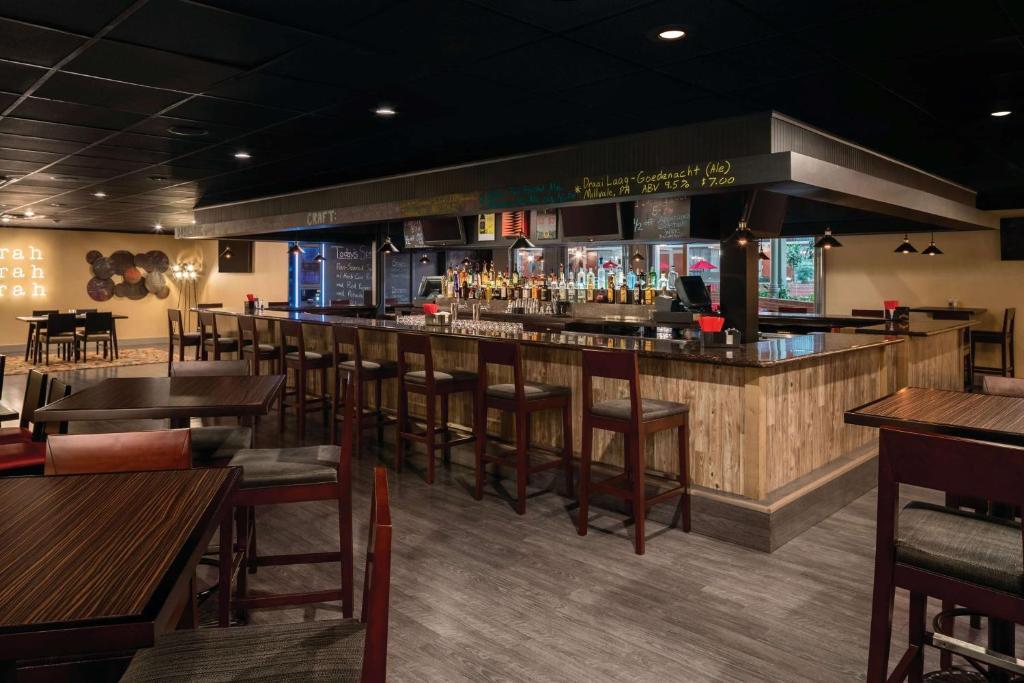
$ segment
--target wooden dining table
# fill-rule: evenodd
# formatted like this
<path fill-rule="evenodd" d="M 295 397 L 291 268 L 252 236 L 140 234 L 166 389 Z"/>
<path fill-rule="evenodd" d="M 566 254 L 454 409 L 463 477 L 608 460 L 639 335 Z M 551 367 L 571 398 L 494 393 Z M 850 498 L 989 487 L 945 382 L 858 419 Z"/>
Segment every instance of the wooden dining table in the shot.
<path fill-rule="evenodd" d="M 33 332 L 35 327 L 48 321 L 48 315 L 25 315 L 23 316 L 16 316 L 16 320 L 29 324 L 29 330 L 28 339 L 26 345 L 25 360 L 28 361 L 30 355 Z M 116 327 L 116 321 L 127 319 L 129 316 L 122 314 L 111 314 L 111 343 L 115 351 L 118 347 L 118 341 Z M 86 313 L 76 313 L 76 317 L 79 326 L 84 325 L 86 316 Z"/>
<path fill-rule="evenodd" d="M 227 542 L 222 542 L 222 566 L 230 568 L 231 500 L 241 474 L 238 468 L 205 469 L 35 477 L 0 478 L 0 680 L 20 680 L 17 670 L 46 674 L 46 670 L 32 670 L 43 658 L 61 674 L 60 680 L 117 680 L 133 650 L 152 646 L 160 634 L 179 626 L 182 612 L 189 612 L 194 571 L 218 526 Z"/>
<path fill-rule="evenodd" d="M 248 418 L 267 414 L 285 381 L 284 375 L 248 376 L 152 377 L 111 378 L 37 409 L 33 418 L 38 423 L 90 420 L 170 419 L 172 428 L 189 426 L 190 418 L 221 417 L 226 416 Z"/>

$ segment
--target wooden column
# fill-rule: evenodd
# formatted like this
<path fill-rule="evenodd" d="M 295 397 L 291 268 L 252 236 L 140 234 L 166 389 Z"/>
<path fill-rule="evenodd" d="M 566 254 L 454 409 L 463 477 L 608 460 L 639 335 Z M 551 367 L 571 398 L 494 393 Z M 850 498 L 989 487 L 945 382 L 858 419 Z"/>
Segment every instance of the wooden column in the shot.
<path fill-rule="evenodd" d="M 726 326 L 740 330 L 744 342 L 756 342 L 758 338 L 758 287 L 757 268 L 758 262 L 756 242 L 752 241 L 744 246 L 739 245 L 734 241 L 723 235 L 721 247 L 720 276 L 721 280 L 720 303 L 722 311 L 726 319 Z"/>

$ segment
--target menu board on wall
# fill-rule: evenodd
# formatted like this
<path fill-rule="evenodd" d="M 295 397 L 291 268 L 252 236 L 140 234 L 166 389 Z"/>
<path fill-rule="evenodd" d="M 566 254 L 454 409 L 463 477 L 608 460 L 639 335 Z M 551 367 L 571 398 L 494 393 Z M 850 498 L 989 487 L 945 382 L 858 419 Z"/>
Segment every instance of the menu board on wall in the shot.
<path fill-rule="evenodd" d="M 363 301 L 363 291 L 373 289 L 373 250 L 369 245 L 357 244 L 335 244 L 328 248 L 329 257 L 326 270 L 326 289 L 330 299 L 348 300 L 354 305 L 361 305 Z"/>
<path fill-rule="evenodd" d="M 641 199 L 637 201 L 634 217 L 634 239 L 665 240 L 671 240 L 690 237 L 690 200 L 687 196 L 661 199 Z"/>
<path fill-rule="evenodd" d="M 411 278 L 412 274 L 411 261 L 412 255 L 408 253 L 400 253 L 386 256 L 385 275 L 385 297 L 386 303 L 394 299 L 393 303 L 402 304 L 411 303 Z"/>

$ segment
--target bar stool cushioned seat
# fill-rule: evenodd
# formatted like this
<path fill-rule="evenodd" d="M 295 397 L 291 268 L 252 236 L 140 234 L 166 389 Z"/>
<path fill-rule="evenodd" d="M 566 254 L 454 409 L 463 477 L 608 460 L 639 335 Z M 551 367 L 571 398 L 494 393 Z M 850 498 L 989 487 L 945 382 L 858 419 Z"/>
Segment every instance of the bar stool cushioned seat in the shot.
<path fill-rule="evenodd" d="M 311 681 L 360 681 L 366 628 L 359 620 L 347 619 L 264 625 L 252 625 L 236 628 L 215 628 L 172 631 L 161 636 L 155 647 L 139 649 L 121 680 L 123 683 L 148 683 L 201 680 L 210 683 L 246 681 L 304 682 Z"/>
<path fill-rule="evenodd" d="M 191 452 L 194 461 L 229 459 L 242 450 L 252 448 L 253 442 L 253 431 L 251 427 L 245 426 L 206 426 L 191 428 Z"/>
<path fill-rule="evenodd" d="M 279 349 L 276 345 L 264 343 L 259 343 L 258 347 L 260 351 L 269 352 L 275 352 Z M 242 348 L 243 351 L 252 351 L 252 345 L 251 343 L 245 344 Z"/>
<path fill-rule="evenodd" d="M 571 394 L 570 388 L 565 386 L 537 383 L 523 383 L 523 389 L 526 400 L 536 400 L 558 396 L 562 396 Z M 515 400 L 515 386 L 512 382 L 488 386 L 486 392 L 487 396 L 510 400 Z"/>
<path fill-rule="evenodd" d="M 271 486 L 302 484 L 329 483 L 337 482 L 337 469 L 339 461 L 339 449 L 332 445 L 313 446 L 288 448 L 248 449 L 240 451 L 229 461 L 229 466 L 239 466 L 243 468 L 241 489 Z"/>
<path fill-rule="evenodd" d="M 982 381 L 982 391 L 986 394 L 1019 397 L 1024 397 L 1024 379 L 989 375 L 984 375 Z"/>
<path fill-rule="evenodd" d="M 899 517 L 896 545 L 896 557 L 899 562 L 1017 595 L 1024 595 L 1024 570 L 1021 553 L 1021 528 L 1019 523 L 928 503 L 914 501 L 905 507 Z"/>
<path fill-rule="evenodd" d="M 371 361 L 362 359 L 360 367 L 365 370 L 375 370 L 397 368 L 397 362 L 388 360 L 379 360 Z M 338 364 L 343 369 L 350 370 L 354 370 L 356 366 L 355 360 L 347 360 Z"/>
<path fill-rule="evenodd" d="M 323 354 L 316 352 L 306 350 L 304 355 L 306 360 L 315 361 L 323 358 Z M 285 358 L 291 360 L 301 360 L 300 355 L 298 351 L 292 351 L 285 354 Z"/>
<path fill-rule="evenodd" d="M 688 405 L 679 403 L 645 398 L 641 400 L 642 420 L 652 420 L 674 415 L 688 413 Z M 631 416 L 630 399 L 615 399 L 593 403 L 591 410 L 592 414 L 615 419 L 629 420 Z"/>
<path fill-rule="evenodd" d="M 469 381 L 476 380 L 477 374 L 473 372 L 462 370 L 434 370 L 433 375 L 435 383 Z M 413 384 L 426 385 L 426 372 L 422 370 L 409 372 L 405 373 L 405 380 Z"/>

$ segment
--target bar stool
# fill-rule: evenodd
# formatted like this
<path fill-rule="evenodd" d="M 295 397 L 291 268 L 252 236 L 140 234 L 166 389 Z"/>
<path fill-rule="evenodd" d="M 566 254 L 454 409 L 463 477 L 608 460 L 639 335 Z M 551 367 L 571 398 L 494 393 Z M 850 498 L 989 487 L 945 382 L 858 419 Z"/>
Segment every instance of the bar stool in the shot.
<path fill-rule="evenodd" d="M 383 426 L 396 420 L 385 416 L 382 407 L 382 384 L 384 380 L 397 378 L 397 363 L 386 359 L 364 360 L 362 356 L 358 328 L 336 322 L 332 327 L 333 352 L 335 358 L 347 358 L 342 346 L 352 346 L 352 358 L 338 363 L 335 369 L 335 378 L 333 395 L 331 437 L 332 443 L 338 444 L 338 423 L 344 419 L 344 408 L 351 395 L 355 397 L 355 414 L 357 418 L 354 425 L 356 455 L 360 454 L 362 438 L 362 428 L 367 421 L 377 428 L 377 443 L 383 442 Z M 369 412 L 365 406 L 364 386 L 368 383 L 373 383 L 375 396 L 375 410 Z"/>
<path fill-rule="evenodd" d="M 270 364 L 271 374 L 278 374 L 280 359 L 280 351 L 277 344 L 261 342 L 260 335 L 255 316 L 245 315 L 238 315 L 237 319 L 238 329 L 238 339 L 241 346 L 241 357 L 250 361 L 252 375 L 256 376 L 260 375 L 260 363 L 265 360 Z M 273 331 L 271 327 L 270 336 L 273 340 Z"/>
<path fill-rule="evenodd" d="M 525 515 L 527 482 L 531 474 L 561 466 L 564 472 L 566 497 L 572 497 L 573 485 L 571 388 L 565 386 L 523 381 L 521 347 L 517 342 L 497 341 L 479 341 L 478 346 L 478 382 L 476 399 L 477 411 L 475 418 L 475 499 L 480 500 L 483 494 L 484 469 L 486 462 L 513 467 L 516 473 L 516 513 Z M 530 465 L 530 420 L 532 413 L 543 410 L 560 410 L 562 414 L 563 432 L 561 450 L 535 449 L 557 454 L 561 458 L 534 465 Z M 487 412 L 489 408 L 510 412 L 515 416 L 516 449 L 514 456 L 487 453 Z M 488 385 L 487 373 L 488 365 L 499 365 L 513 368 L 513 383 Z"/>
<path fill-rule="evenodd" d="M 310 406 L 320 405 L 325 414 L 330 404 L 327 393 L 328 383 L 328 369 L 335 363 L 332 355 L 307 350 L 304 343 L 302 322 L 283 320 L 279 324 L 280 335 L 279 350 L 279 370 L 287 377 L 289 368 L 295 372 L 295 390 L 283 389 L 279 397 L 280 427 L 284 430 L 286 394 L 293 395 L 300 438 L 304 435 L 306 413 Z M 321 394 L 313 396 L 307 395 L 307 372 L 320 370 L 321 376 Z"/>
<path fill-rule="evenodd" d="M 450 460 L 451 447 L 472 441 L 473 435 L 451 439 L 448 421 L 449 398 L 453 393 L 469 392 L 474 404 L 472 414 L 476 414 L 475 397 L 477 381 L 476 373 L 463 370 L 435 370 L 433 366 L 430 337 L 423 334 L 397 333 L 399 391 L 395 465 L 396 473 L 402 470 L 405 445 L 409 442 L 424 443 L 427 453 L 427 484 L 433 484 L 435 469 L 435 450 L 439 447 L 443 449 L 445 463 Z M 408 392 L 424 395 L 426 403 L 426 415 L 425 430 L 422 434 L 406 430 L 408 426 Z M 423 356 L 424 370 L 409 371 L 405 360 L 406 354 Z M 439 430 L 435 420 L 435 401 L 440 398 L 441 425 Z M 437 444 L 435 434 L 438 430 L 442 433 L 442 441 Z"/>
<path fill-rule="evenodd" d="M 221 336 L 218 329 L 216 313 L 204 310 L 197 313 L 199 325 L 201 360 L 209 360 L 209 353 L 212 349 L 214 360 L 221 360 L 221 353 L 239 353 L 239 339 Z"/>
<path fill-rule="evenodd" d="M 637 353 L 628 351 L 582 350 L 583 385 L 582 446 L 580 472 L 578 534 L 587 535 L 589 498 L 591 491 L 606 493 L 630 502 L 635 527 L 634 552 L 642 555 L 645 550 L 644 528 L 647 509 L 672 497 L 681 496 L 682 527 L 684 532 L 690 532 L 690 499 L 687 474 L 688 406 L 683 403 L 640 398 L 638 359 Z M 673 428 L 678 430 L 679 486 L 650 497 L 645 495 L 645 442 L 647 435 Z M 624 434 L 624 472 L 599 482 L 591 482 L 592 429 L 601 429 Z M 626 380 L 629 386 L 629 398 L 593 402 L 592 381 L 594 377 Z M 624 481 L 627 487 L 617 486 Z"/>
<path fill-rule="evenodd" d="M 975 360 L 972 369 L 974 373 L 987 373 L 1010 377 L 1015 377 L 1015 367 L 1014 363 L 1015 349 L 1014 339 L 1015 317 L 1015 308 L 1007 308 L 1005 311 L 1001 330 L 972 330 L 970 334 L 971 356 Z M 983 366 L 976 363 L 977 356 L 976 347 L 978 343 L 995 345 L 999 347 L 1000 360 L 998 366 Z"/>
<path fill-rule="evenodd" d="M 169 374 L 174 354 L 174 348 L 176 341 L 179 345 L 178 361 L 182 363 L 185 359 L 185 349 L 189 347 L 195 347 L 195 360 L 199 360 L 200 356 L 201 342 L 199 334 L 186 332 L 181 311 L 177 309 L 167 309 L 169 350 L 168 351 L 168 368 Z"/>

